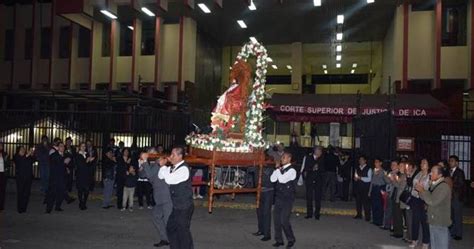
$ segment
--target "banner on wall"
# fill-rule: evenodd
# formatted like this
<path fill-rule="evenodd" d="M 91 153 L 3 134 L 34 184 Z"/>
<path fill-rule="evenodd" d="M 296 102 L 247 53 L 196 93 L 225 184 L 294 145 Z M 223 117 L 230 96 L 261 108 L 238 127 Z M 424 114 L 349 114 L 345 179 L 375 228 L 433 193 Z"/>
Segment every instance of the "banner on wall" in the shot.
<path fill-rule="evenodd" d="M 273 110 L 278 112 L 287 113 L 309 114 L 324 115 L 354 116 L 357 115 L 358 111 L 356 107 L 320 107 L 308 106 L 286 105 L 282 105 L 278 106 L 274 106 Z M 405 108 L 401 109 L 397 109 L 393 110 L 393 115 L 400 117 L 430 117 L 445 116 L 445 112 L 436 109 L 426 108 Z M 371 115 L 389 111 L 385 108 L 366 107 L 361 109 L 361 115 Z"/>

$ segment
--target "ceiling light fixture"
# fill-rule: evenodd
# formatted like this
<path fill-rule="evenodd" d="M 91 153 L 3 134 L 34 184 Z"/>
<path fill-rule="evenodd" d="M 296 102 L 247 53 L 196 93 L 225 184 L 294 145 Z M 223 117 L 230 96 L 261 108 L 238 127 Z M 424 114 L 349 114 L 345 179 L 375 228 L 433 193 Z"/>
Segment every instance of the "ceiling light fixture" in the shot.
<path fill-rule="evenodd" d="M 375 2 L 375 0 L 367 0 L 367 3 L 370 4 Z"/>
<path fill-rule="evenodd" d="M 198 6 L 204 13 L 211 13 L 211 10 L 203 3 L 199 3 Z"/>
<path fill-rule="evenodd" d="M 342 52 L 342 45 L 337 45 L 336 48 L 336 52 Z"/>
<path fill-rule="evenodd" d="M 323 69 L 327 69 L 327 65 L 325 64 L 323 64 L 322 67 Z"/>
<path fill-rule="evenodd" d="M 268 57 L 267 57 L 266 61 L 270 63 L 274 62 L 273 61 L 272 58 Z"/>
<path fill-rule="evenodd" d="M 336 61 L 341 61 L 342 59 L 342 55 L 336 55 Z"/>
<path fill-rule="evenodd" d="M 358 64 L 357 66 L 357 63 L 353 63 L 352 67 L 355 68 L 357 68 Z"/>
<path fill-rule="evenodd" d="M 242 20 L 237 20 L 237 22 L 242 29 L 246 29 L 247 27 L 246 23 Z"/>
<path fill-rule="evenodd" d="M 341 32 L 342 33 L 337 33 L 336 36 L 336 40 L 341 41 L 343 38 L 343 33 Z"/>
<path fill-rule="evenodd" d="M 344 15 L 338 15 L 337 18 L 337 24 L 343 24 L 344 22 Z"/>
<path fill-rule="evenodd" d="M 129 29 L 133 31 L 134 29 L 134 27 L 132 26 L 127 26 Z"/>
<path fill-rule="evenodd" d="M 258 41 L 255 37 L 251 37 L 249 38 L 252 43 L 258 43 Z"/>
<path fill-rule="evenodd" d="M 154 17 L 155 15 L 154 13 L 147 8 L 146 7 L 142 7 L 141 10 L 146 14 L 151 17 Z"/>
<path fill-rule="evenodd" d="M 111 13 L 110 11 L 106 10 L 101 10 L 100 12 L 110 18 L 111 19 L 115 19 L 113 20 L 117 19 L 117 16 Z"/>
<path fill-rule="evenodd" d="M 328 74 L 328 70 L 324 70 L 324 74 Z"/>
<path fill-rule="evenodd" d="M 272 68 L 276 70 L 277 69 L 279 68 L 275 65 L 272 65 Z"/>
<path fill-rule="evenodd" d="M 253 11 L 256 10 L 256 7 L 253 1 L 254 0 L 251 0 L 250 3 L 249 7 L 248 5 L 249 10 Z"/>
<path fill-rule="evenodd" d="M 341 63 L 337 63 L 336 66 L 336 68 L 341 68 Z"/>
<path fill-rule="evenodd" d="M 285 66 L 288 68 L 286 69 L 292 70 L 292 66 L 290 65 Z"/>
<path fill-rule="evenodd" d="M 314 6 L 318 7 L 321 6 L 321 0 L 313 0 L 313 2 Z"/>
<path fill-rule="evenodd" d="M 351 74 L 354 74 L 355 73 L 355 69 L 352 69 L 351 72 Z"/>

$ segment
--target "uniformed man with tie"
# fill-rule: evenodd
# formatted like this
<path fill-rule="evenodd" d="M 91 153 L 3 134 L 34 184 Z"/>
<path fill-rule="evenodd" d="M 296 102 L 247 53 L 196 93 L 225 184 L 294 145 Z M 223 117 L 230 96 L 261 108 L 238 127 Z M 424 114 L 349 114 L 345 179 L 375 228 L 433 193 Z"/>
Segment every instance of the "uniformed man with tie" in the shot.
<path fill-rule="evenodd" d="M 194 209 L 192 184 L 190 170 L 189 166 L 185 163 L 184 158 L 185 150 L 181 147 L 174 147 L 168 161 L 174 166 L 170 167 L 163 165 L 161 167 L 158 174 L 159 179 L 164 179 L 169 186 L 173 208 L 167 224 L 167 233 L 171 249 L 193 249 L 193 241 L 190 229 L 191 221 Z"/>
<path fill-rule="evenodd" d="M 273 215 L 274 217 L 275 237 L 276 243 L 273 244 L 274 247 L 284 246 L 283 240 L 282 229 L 288 241 L 287 248 L 291 248 L 295 243 L 295 237 L 290 222 L 290 218 L 293 205 L 295 199 L 297 171 L 291 166 L 292 154 L 286 150 L 281 158 L 281 164 L 282 166 L 275 169 L 270 178 L 271 182 L 276 183 L 275 188 L 275 203 Z"/>

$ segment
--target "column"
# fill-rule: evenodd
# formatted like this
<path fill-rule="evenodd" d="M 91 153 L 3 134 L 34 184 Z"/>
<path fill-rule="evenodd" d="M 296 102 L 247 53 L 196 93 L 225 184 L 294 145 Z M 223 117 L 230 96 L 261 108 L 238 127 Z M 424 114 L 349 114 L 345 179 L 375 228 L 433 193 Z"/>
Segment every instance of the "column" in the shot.
<path fill-rule="evenodd" d="M 18 63 L 19 59 L 20 61 L 24 55 L 23 51 L 24 47 L 25 46 L 17 45 L 15 46 L 14 47 L 14 52 L 12 61 L 11 72 L 11 79 L 12 89 L 18 89 L 19 87 L 19 82 L 17 82 L 17 76 L 16 78 L 15 68 Z M 19 13 L 19 8 L 21 8 L 21 5 L 15 4 L 14 19 L 14 38 L 15 44 L 22 44 L 21 41 L 25 42 L 24 41 L 24 33 L 25 33 L 23 28 L 20 28 L 20 24 L 21 20 Z"/>
<path fill-rule="evenodd" d="M 56 2 L 57 1 L 53 0 L 51 2 L 50 28 L 51 30 L 50 34 L 51 36 L 50 40 L 51 44 L 51 48 L 49 62 L 49 76 L 48 81 L 49 89 L 53 89 L 54 83 L 54 59 L 57 54 L 58 49 L 57 45 L 58 43 L 55 39 L 56 35 L 55 35 L 58 30 L 56 29 L 55 20 L 56 15 L 55 10 Z"/>
<path fill-rule="evenodd" d="M 75 24 L 71 21 L 70 45 L 69 67 L 69 89 L 75 90 L 79 89 L 79 87 L 76 81 L 76 74 L 81 72 L 77 72 L 77 67 L 78 51 L 79 25 Z"/>
<path fill-rule="evenodd" d="M 470 26 L 470 86 L 471 92 L 473 88 L 474 90 L 474 0 L 471 0 L 470 3 L 468 12 L 470 12 L 470 22 L 468 25 L 469 28 Z"/>
<path fill-rule="evenodd" d="M 139 90 L 139 77 L 137 67 L 138 63 L 137 62 L 139 57 L 141 53 L 141 47 L 142 27 L 142 23 L 140 19 L 139 18 L 135 18 L 133 22 L 132 47 L 132 61 L 131 80 L 131 84 L 132 84 L 131 88 L 134 92 Z"/>
<path fill-rule="evenodd" d="M 95 90 L 97 82 L 98 82 L 96 74 L 98 73 L 98 70 L 94 69 L 98 64 L 100 60 L 101 56 L 102 46 L 102 36 L 103 24 L 100 22 L 96 21 L 92 21 L 91 40 L 90 66 L 90 77 L 89 81 L 90 86 L 90 90 Z"/>
<path fill-rule="evenodd" d="M 157 16 L 155 20 L 155 46 L 154 50 L 155 54 L 154 77 L 154 81 L 155 89 L 159 91 L 160 91 L 164 88 L 161 84 L 161 72 L 160 67 L 161 69 L 160 63 L 160 59 L 161 53 L 160 53 L 162 37 L 161 38 L 162 26 L 162 18 L 158 16 Z"/>
<path fill-rule="evenodd" d="M 408 86 L 408 44 L 409 22 L 409 3 L 406 1 L 404 1 L 403 6 L 403 46 L 402 67 L 402 76 L 401 89 L 406 89 Z"/>
<path fill-rule="evenodd" d="M 292 90 L 295 92 L 302 93 L 302 88 L 303 88 L 302 84 L 303 64 L 303 58 L 302 43 L 300 42 L 296 42 L 291 44 L 291 60 L 292 72 L 291 76 Z"/>
<path fill-rule="evenodd" d="M 41 31 L 40 22 L 40 17 L 39 15 L 40 7 L 37 0 L 33 0 L 32 15 L 32 25 L 31 23 L 32 31 L 32 54 L 30 62 L 30 79 L 31 89 L 35 89 L 38 88 L 37 84 L 38 74 L 37 76 L 40 54 L 40 29 Z"/>
<path fill-rule="evenodd" d="M 434 89 L 440 88 L 441 86 L 441 75 L 440 77 L 441 71 L 441 53 L 442 33 L 441 35 L 442 29 L 442 0 L 436 0 L 435 13 L 435 76 L 434 83 L 432 87 Z"/>
<path fill-rule="evenodd" d="M 184 91 L 183 72 L 183 53 L 184 47 L 183 49 L 184 39 L 184 23 L 185 17 L 181 15 L 179 23 L 179 39 L 178 58 L 178 91 Z"/>
<path fill-rule="evenodd" d="M 111 30 L 109 40 L 110 38 L 110 57 L 109 78 L 109 85 L 108 89 L 111 90 L 117 90 L 118 88 L 116 80 L 117 63 L 117 59 L 119 52 L 120 25 L 119 24 L 117 20 L 111 20 Z"/>

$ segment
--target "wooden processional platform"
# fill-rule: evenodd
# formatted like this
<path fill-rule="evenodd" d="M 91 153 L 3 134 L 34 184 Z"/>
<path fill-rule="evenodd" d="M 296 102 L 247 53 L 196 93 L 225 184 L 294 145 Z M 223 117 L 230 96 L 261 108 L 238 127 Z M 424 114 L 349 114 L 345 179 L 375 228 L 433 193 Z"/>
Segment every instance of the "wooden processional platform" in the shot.
<path fill-rule="evenodd" d="M 261 192 L 262 176 L 265 159 L 265 155 L 263 150 L 257 150 L 251 153 L 226 152 L 222 152 L 214 150 L 213 151 L 190 147 L 189 155 L 185 159 L 188 164 L 192 166 L 205 166 L 209 167 L 210 177 L 208 188 L 208 212 L 212 214 L 214 195 L 219 194 L 232 194 L 234 195 L 240 193 L 256 193 L 256 205 L 259 206 L 259 201 Z M 251 167 L 258 167 L 258 179 L 256 188 L 244 188 L 222 189 L 216 189 L 215 187 L 216 167 L 223 167 L 226 166 Z"/>

